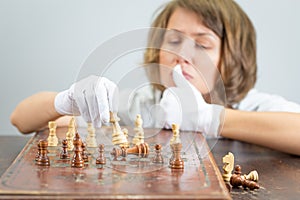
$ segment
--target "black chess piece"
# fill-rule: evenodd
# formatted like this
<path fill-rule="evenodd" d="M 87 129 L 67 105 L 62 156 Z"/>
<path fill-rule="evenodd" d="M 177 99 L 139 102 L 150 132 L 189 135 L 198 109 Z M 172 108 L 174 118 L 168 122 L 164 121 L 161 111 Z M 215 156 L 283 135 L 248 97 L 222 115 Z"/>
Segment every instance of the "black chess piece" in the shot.
<path fill-rule="evenodd" d="M 63 159 L 69 159 L 70 157 L 70 156 L 67 149 L 68 145 L 68 140 L 66 139 L 65 138 L 62 142 L 62 150 L 60 154 L 60 158 Z"/>
<path fill-rule="evenodd" d="M 48 153 L 47 146 L 48 148 L 48 144 L 47 140 L 41 140 L 39 143 L 40 149 L 40 153 L 39 157 L 36 162 L 36 165 L 43 166 L 50 166 L 50 162 L 49 158 L 47 154 Z"/>
<path fill-rule="evenodd" d="M 98 158 L 96 160 L 96 164 L 103 164 L 101 165 L 106 164 L 106 159 L 104 153 L 105 152 L 104 148 L 104 144 L 99 144 L 99 149 L 98 147 L 99 154 Z"/>

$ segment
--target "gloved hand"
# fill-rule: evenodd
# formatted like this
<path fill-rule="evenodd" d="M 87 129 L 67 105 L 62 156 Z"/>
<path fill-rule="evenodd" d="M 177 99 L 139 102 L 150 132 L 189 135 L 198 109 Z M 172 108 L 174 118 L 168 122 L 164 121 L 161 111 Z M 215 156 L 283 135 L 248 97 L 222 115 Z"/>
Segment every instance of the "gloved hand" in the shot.
<path fill-rule="evenodd" d="M 219 133 L 220 119 L 221 121 L 222 113 L 224 107 L 219 105 L 209 104 L 205 102 L 201 94 L 192 84 L 188 82 L 182 74 L 181 67 L 182 66 L 178 65 L 173 69 L 173 79 L 177 87 L 171 87 L 165 90 L 162 98 L 160 102 L 160 106 L 164 109 L 166 117 L 166 121 L 165 128 L 171 128 L 172 123 L 177 123 L 180 127 L 181 130 L 190 131 L 199 131 L 203 133 L 206 137 L 218 137 Z"/>
<path fill-rule="evenodd" d="M 68 89 L 57 94 L 54 101 L 56 111 L 60 114 L 65 115 L 81 115 L 86 122 L 92 122 L 95 127 L 101 127 L 102 123 L 108 123 L 110 118 L 109 111 L 116 111 L 117 106 L 114 104 L 117 98 L 118 93 L 117 86 L 111 81 L 106 78 L 92 75 L 75 83 Z"/>

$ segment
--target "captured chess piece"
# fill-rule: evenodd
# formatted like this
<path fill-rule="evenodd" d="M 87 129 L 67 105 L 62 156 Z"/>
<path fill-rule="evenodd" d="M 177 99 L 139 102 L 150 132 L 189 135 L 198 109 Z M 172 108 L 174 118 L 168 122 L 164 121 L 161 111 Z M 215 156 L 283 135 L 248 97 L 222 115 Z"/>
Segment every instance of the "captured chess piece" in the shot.
<path fill-rule="evenodd" d="M 132 141 L 133 144 L 135 145 L 139 145 L 140 143 L 144 143 L 144 131 L 142 125 L 143 125 L 143 121 L 140 114 L 137 114 L 135 122 L 135 126 L 134 131 L 135 131 L 135 135 Z"/>
<path fill-rule="evenodd" d="M 232 175 L 230 179 L 230 184 L 234 187 L 238 187 L 242 186 L 244 188 L 249 188 L 251 190 L 258 189 L 261 187 L 254 181 L 248 180 L 243 177 L 245 176 L 241 176 L 241 166 L 237 165 L 235 167 L 235 171 Z"/>
<path fill-rule="evenodd" d="M 49 135 L 47 141 L 48 139 L 48 146 L 57 146 L 58 144 L 58 139 L 56 135 L 56 128 L 57 126 L 55 121 L 49 121 L 48 123 L 49 131 Z"/>
<path fill-rule="evenodd" d="M 121 148 L 113 148 L 113 152 L 112 150 L 111 155 L 112 155 L 116 158 L 120 156 L 126 157 L 129 154 L 138 155 L 136 156 L 143 157 L 147 157 L 149 154 L 149 147 L 147 143 L 142 143 L 140 144 L 135 146 L 131 148 L 119 147 Z"/>
<path fill-rule="evenodd" d="M 48 153 L 47 146 L 48 148 L 48 144 L 47 140 L 42 140 L 39 142 L 40 150 L 39 157 L 36 162 L 36 165 L 43 166 L 50 166 L 50 162 L 49 158 L 47 154 Z"/>
<path fill-rule="evenodd" d="M 62 142 L 62 150 L 60 154 L 60 158 L 63 159 L 69 159 L 70 157 L 70 156 L 67 149 L 68 147 L 68 143 L 67 139 L 64 139 Z"/>
<path fill-rule="evenodd" d="M 93 123 L 87 123 L 87 130 L 88 134 L 85 141 L 86 141 L 86 146 L 89 147 L 97 147 L 97 143 L 96 138 L 95 129 L 92 124 Z"/>
<path fill-rule="evenodd" d="M 73 141 L 74 149 L 74 153 L 73 158 L 71 162 L 71 166 L 74 167 L 79 168 L 83 168 L 84 166 L 84 160 L 82 156 L 82 142 L 78 133 L 76 133 L 74 138 Z"/>
<path fill-rule="evenodd" d="M 96 160 L 96 164 L 102 164 L 102 165 L 106 164 L 106 159 L 104 153 L 105 152 L 104 148 L 104 144 L 100 144 L 98 149 L 99 153 L 99 155 L 97 159 Z"/>
<path fill-rule="evenodd" d="M 120 120 L 116 114 L 110 111 L 110 122 L 112 125 L 113 132 L 112 137 L 112 143 L 115 145 L 124 146 L 124 144 L 128 143 L 126 137 L 122 131 L 120 126 L 119 124 L 119 120 Z"/>
<path fill-rule="evenodd" d="M 155 147 L 155 156 L 152 161 L 154 163 L 163 163 L 164 161 L 163 162 L 163 157 L 161 153 L 161 148 L 163 147 L 159 144 L 156 144 Z"/>
<path fill-rule="evenodd" d="M 73 142 L 73 140 L 75 136 L 75 117 L 72 117 L 69 122 L 68 128 L 68 132 L 66 134 L 66 138 L 68 142 L 68 146 L 67 150 L 70 151 L 72 151 L 74 147 Z"/>
<path fill-rule="evenodd" d="M 249 174 L 245 175 L 247 174 L 243 175 L 246 180 L 249 180 L 257 182 L 259 178 L 258 173 L 256 170 L 251 171 Z"/>
<path fill-rule="evenodd" d="M 224 156 L 222 160 L 224 165 L 223 166 L 223 170 L 224 172 L 222 176 L 224 181 L 229 182 L 231 177 L 234 166 L 234 156 L 230 151 L 228 154 Z"/>

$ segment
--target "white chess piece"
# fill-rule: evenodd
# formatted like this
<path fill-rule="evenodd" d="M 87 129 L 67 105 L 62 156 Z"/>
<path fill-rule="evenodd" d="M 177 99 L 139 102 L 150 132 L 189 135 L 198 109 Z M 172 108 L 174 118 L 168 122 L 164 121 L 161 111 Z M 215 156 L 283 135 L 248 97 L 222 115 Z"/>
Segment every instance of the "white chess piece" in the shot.
<path fill-rule="evenodd" d="M 87 123 L 87 127 L 88 135 L 87 134 L 86 141 L 87 147 L 97 147 L 97 143 L 96 138 L 95 129 L 92 124 L 93 123 Z"/>
<path fill-rule="evenodd" d="M 75 136 L 75 117 L 72 117 L 69 123 L 68 130 L 68 132 L 66 134 L 66 138 L 68 142 L 68 146 L 67 150 L 70 151 L 72 151 L 74 147 L 73 142 L 73 140 Z"/>
<path fill-rule="evenodd" d="M 113 131 L 112 138 L 112 142 L 114 145 L 118 145 L 122 146 L 124 144 L 128 143 L 127 139 L 126 138 L 126 137 L 122 131 L 120 126 L 118 122 L 119 122 L 120 119 L 119 119 L 115 113 L 111 112 L 110 113 L 110 121 L 112 124 Z"/>
<path fill-rule="evenodd" d="M 135 127 L 134 129 L 135 133 L 135 137 L 134 137 L 132 142 L 134 145 L 138 145 L 142 143 L 144 143 L 144 131 L 142 125 L 143 125 L 143 121 L 140 114 L 137 114 L 135 122 Z"/>
<path fill-rule="evenodd" d="M 48 146 L 57 146 L 58 144 L 58 139 L 56 135 L 56 128 L 57 126 L 55 121 L 49 121 L 48 123 L 49 131 L 49 135 L 47 139 L 48 143 Z"/>
<path fill-rule="evenodd" d="M 181 143 L 180 136 L 179 126 L 178 125 L 173 123 L 172 126 L 172 128 L 173 136 L 170 141 L 170 145 Z"/>

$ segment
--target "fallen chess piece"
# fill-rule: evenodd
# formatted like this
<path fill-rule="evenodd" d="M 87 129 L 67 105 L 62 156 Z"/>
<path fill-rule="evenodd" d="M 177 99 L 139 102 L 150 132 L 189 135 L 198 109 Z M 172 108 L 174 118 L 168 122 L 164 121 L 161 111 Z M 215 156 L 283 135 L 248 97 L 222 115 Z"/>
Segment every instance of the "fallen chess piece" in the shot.
<path fill-rule="evenodd" d="M 224 165 L 223 166 L 223 171 L 224 173 L 222 175 L 224 181 L 229 182 L 232 175 L 232 171 L 234 167 L 234 156 L 230 151 L 228 154 L 224 156 L 222 160 Z"/>
<path fill-rule="evenodd" d="M 112 155 L 116 158 L 120 156 L 126 157 L 128 154 L 132 154 L 136 155 L 140 157 L 147 157 L 149 153 L 149 147 L 147 143 L 142 143 L 138 145 L 136 145 L 131 148 L 119 147 L 121 148 L 113 148 L 111 155 Z"/>
<path fill-rule="evenodd" d="M 235 167 L 235 171 L 232 175 L 230 179 L 230 183 L 232 186 L 233 187 L 238 187 L 242 186 L 244 188 L 249 188 L 251 190 L 258 189 L 261 187 L 254 181 L 248 180 L 243 176 L 241 176 L 241 166 L 237 165 Z"/>

